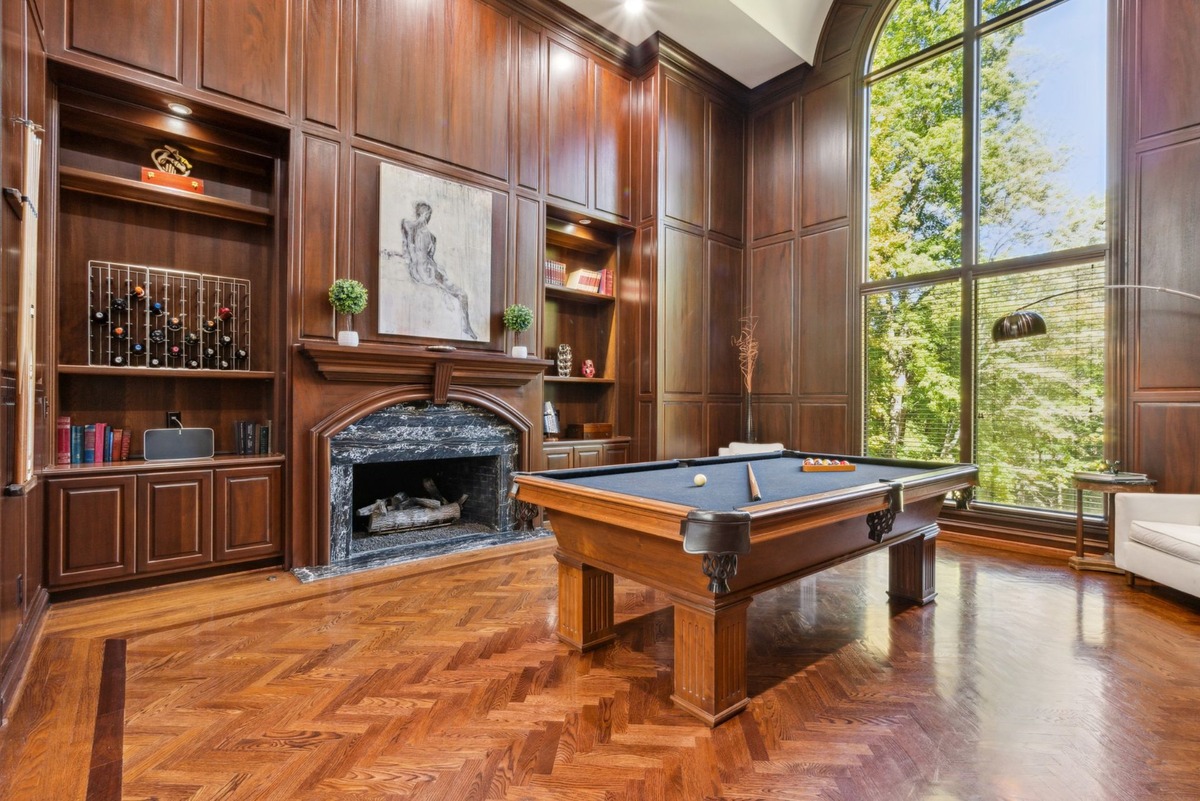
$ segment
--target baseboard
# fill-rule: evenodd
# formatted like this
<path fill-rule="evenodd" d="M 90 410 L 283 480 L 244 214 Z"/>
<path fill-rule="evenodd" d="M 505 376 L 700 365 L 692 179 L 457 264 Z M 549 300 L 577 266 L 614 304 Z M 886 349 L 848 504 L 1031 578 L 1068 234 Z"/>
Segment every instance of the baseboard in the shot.
<path fill-rule="evenodd" d="M 39 587 L 31 601 L 28 613 L 18 630 L 17 635 L 0 665 L 0 728 L 6 725 L 11 711 L 14 707 L 24 686 L 24 681 L 37 644 L 40 640 L 49 606 L 49 595 L 44 587 Z"/>

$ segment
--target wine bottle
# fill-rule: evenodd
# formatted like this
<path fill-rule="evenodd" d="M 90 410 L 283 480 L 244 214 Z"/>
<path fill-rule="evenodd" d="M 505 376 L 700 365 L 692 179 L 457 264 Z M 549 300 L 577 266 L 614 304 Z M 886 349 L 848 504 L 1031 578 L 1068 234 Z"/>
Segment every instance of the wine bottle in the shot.
<path fill-rule="evenodd" d="M 248 358 L 248 351 L 244 348 L 237 348 L 233 354 L 234 358 L 238 360 L 244 360 Z"/>
<path fill-rule="evenodd" d="M 148 308 L 149 313 L 153 316 L 158 316 L 164 313 L 165 309 L 162 303 L 157 301 L 150 304 Z"/>
<path fill-rule="evenodd" d="M 148 360 L 148 366 L 152 368 L 158 368 L 162 366 L 163 362 L 159 357 L 155 356 L 151 356 Z"/>
<path fill-rule="evenodd" d="M 223 370 L 229 370 L 232 366 L 231 362 L 226 359 L 220 359 L 217 364 L 218 369 Z"/>
<path fill-rule="evenodd" d="M 126 366 L 127 362 L 125 357 L 120 354 L 114 354 L 111 358 L 110 362 L 112 366 L 121 367 Z"/>
<path fill-rule="evenodd" d="M 187 360 L 185 364 L 188 369 L 196 369 L 200 368 L 201 364 L 199 360 L 194 358 L 192 358 Z"/>
<path fill-rule="evenodd" d="M 129 296 L 131 300 L 138 301 L 146 300 L 146 289 L 140 285 L 135 285 L 130 291 Z"/>
<path fill-rule="evenodd" d="M 232 309 L 226 306 L 223 306 L 218 309 L 217 316 L 221 321 L 227 321 L 232 318 L 233 314 Z"/>
<path fill-rule="evenodd" d="M 125 312 L 128 308 L 128 302 L 125 297 L 118 296 L 114 296 L 110 303 L 110 309 L 114 312 Z"/>
<path fill-rule="evenodd" d="M 210 346 L 204 349 L 202 354 L 205 359 L 211 359 L 215 358 L 217 354 L 217 350 Z"/>
<path fill-rule="evenodd" d="M 200 340 L 200 336 L 194 332 L 188 332 L 184 337 L 184 342 L 186 345 L 193 346 L 199 344 Z"/>
<path fill-rule="evenodd" d="M 131 343 L 130 350 L 131 354 L 137 356 L 144 355 L 146 351 L 145 345 L 139 342 Z"/>
<path fill-rule="evenodd" d="M 209 333 L 216 331 L 217 327 L 216 321 L 212 319 L 206 319 L 201 326 L 203 331 Z"/>
<path fill-rule="evenodd" d="M 220 346 L 225 347 L 230 347 L 233 343 L 233 337 L 227 334 L 222 334 L 219 338 L 219 342 Z"/>
<path fill-rule="evenodd" d="M 108 313 L 103 310 L 96 310 L 91 313 L 91 322 L 98 324 L 104 324 L 108 322 Z"/>
<path fill-rule="evenodd" d="M 168 317 L 167 324 L 167 328 L 172 331 L 179 331 L 182 327 L 182 319 L 176 316 Z"/>
<path fill-rule="evenodd" d="M 173 359 L 181 358 L 184 354 L 183 347 L 179 345 L 171 345 L 167 350 L 167 356 Z"/>
<path fill-rule="evenodd" d="M 160 329 L 155 329 L 150 332 L 150 338 L 153 343 L 162 343 L 166 341 L 166 333 Z"/>
<path fill-rule="evenodd" d="M 115 326 L 111 329 L 110 333 L 113 339 L 122 340 L 126 338 L 128 333 L 126 328 L 122 326 Z"/>

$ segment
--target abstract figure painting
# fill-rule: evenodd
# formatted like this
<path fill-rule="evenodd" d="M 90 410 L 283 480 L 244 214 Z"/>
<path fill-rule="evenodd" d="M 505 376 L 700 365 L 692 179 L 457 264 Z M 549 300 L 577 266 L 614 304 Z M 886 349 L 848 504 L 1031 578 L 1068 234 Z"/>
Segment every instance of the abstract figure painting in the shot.
<path fill-rule="evenodd" d="M 492 272 L 492 197 L 490 192 L 384 162 L 380 168 L 379 277 L 379 333 L 482 342 L 490 341 L 489 321 Z"/>

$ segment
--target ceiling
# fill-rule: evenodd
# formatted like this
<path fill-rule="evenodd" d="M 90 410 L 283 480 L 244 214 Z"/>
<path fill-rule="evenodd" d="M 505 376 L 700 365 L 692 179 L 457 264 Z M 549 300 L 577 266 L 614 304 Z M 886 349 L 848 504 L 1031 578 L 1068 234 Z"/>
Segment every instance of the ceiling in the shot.
<path fill-rule="evenodd" d="M 631 43 L 637 45 L 658 30 L 750 89 L 802 63 L 812 63 L 820 33 L 833 0 L 644 0 L 644 9 L 636 14 L 625 11 L 625 0 L 560 0 L 565 4 Z"/>

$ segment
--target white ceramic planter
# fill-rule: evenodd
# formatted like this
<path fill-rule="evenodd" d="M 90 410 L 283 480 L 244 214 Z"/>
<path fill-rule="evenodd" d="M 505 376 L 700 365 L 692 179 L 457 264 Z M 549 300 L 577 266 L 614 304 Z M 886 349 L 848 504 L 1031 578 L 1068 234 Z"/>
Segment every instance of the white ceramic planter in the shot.
<path fill-rule="evenodd" d="M 519 345 L 513 345 L 511 352 L 511 357 L 516 358 L 523 359 L 528 357 L 528 350 L 527 346 Z"/>
<path fill-rule="evenodd" d="M 355 347 L 359 345 L 359 336 L 357 331 L 349 330 L 343 330 L 338 332 L 338 344 L 344 346 Z"/>

